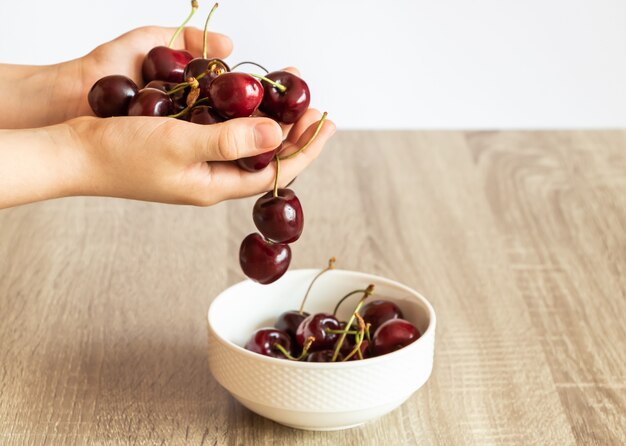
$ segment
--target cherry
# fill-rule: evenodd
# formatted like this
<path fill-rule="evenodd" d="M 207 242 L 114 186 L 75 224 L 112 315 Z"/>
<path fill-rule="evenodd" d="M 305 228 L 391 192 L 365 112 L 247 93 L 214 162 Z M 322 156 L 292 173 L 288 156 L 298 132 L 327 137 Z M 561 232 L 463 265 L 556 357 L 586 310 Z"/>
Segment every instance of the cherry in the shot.
<path fill-rule="evenodd" d="M 186 66 L 194 57 L 188 52 L 184 50 L 177 50 L 163 46 L 158 46 L 151 49 L 145 57 L 142 66 L 142 75 L 145 83 L 155 80 L 159 80 L 177 83 L 182 83 L 184 79 L 183 75 Z"/>
<path fill-rule="evenodd" d="M 194 123 L 207 125 L 222 122 L 223 120 L 212 108 L 208 106 L 201 105 L 194 107 L 191 111 L 189 121 Z"/>
<path fill-rule="evenodd" d="M 270 117 L 287 124 L 296 122 L 305 112 L 308 108 L 310 103 L 310 92 L 307 83 L 297 76 L 287 71 L 277 71 L 268 74 L 264 77 L 286 87 L 286 91 L 281 91 L 266 81 L 262 81 L 264 89 L 264 94 L 260 109 Z"/>
<path fill-rule="evenodd" d="M 296 340 L 298 345 L 302 346 L 307 338 L 311 337 L 315 338 L 310 348 L 312 351 L 332 348 L 338 337 L 338 334 L 329 332 L 326 330 L 340 330 L 340 324 L 336 317 L 330 314 L 324 313 L 319 313 L 310 315 L 304 319 L 298 327 L 296 333 Z"/>
<path fill-rule="evenodd" d="M 214 108 L 226 119 L 251 116 L 257 109 L 260 104 L 263 97 L 263 88 L 260 82 L 252 76 L 248 74 L 236 72 L 227 72 L 213 79 L 209 86 L 209 98 Z"/>
<path fill-rule="evenodd" d="M 361 352 L 361 354 L 363 358 L 361 359 L 366 359 L 370 357 L 369 342 L 368 340 L 363 340 L 359 348 Z M 358 360 L 362 358 L 357 353 L 348 358 L 348 361 Z M 347 352 L 342 349 L 341 351 L 344 355 L 344 357 L 351 353 L 354 349 L 355 345 L 353 344 L 351 349 L 347 351 Z"/>
<path fill-rule="evenodd" d="M 332 362 L 334 351 L 331 349 L 324 349 L 326 350 L 315 351 L 309 354 L 306 359 L 307 362 Z M 344 357 L 340 352 L 337 356 L 336 361 L 341 361 Z"/>
<path fill-rule="evenodd" d="M 286 358 L 282 352 L 276 348 L 276 344 L 280 344 L 287 352 L 291 353 L 291 340 L 289 336 L 282 331 L 271 328 L 262 328 L 255 331 L 252 336 L 246 344 L 244 348 L 256 353 L 276 358 Z"/>
<path fill-rule="evenodd" d="M 273 196 L 273 192 L 269 192 L 259 198 L 256 202 L 253 208 L 253 219 L 257 228 L 265 238 L 275 243 L 291 243 L 296 241 L 300 236 L 303 230 L 304 220 L 302 208 L 299 200 L 295 194 L 291 189 L 277 189 L 277 195 Z"/>
<path fill-rule="evenodd" d="M 249 278 L 262 284 L 268 284 L 277 280 L 285 273 L 289 266 L 291 259 L 291 252 L 290 247 L 286 244 L 278 244 L 272 243 L 266 240 L 258 233 L 254 233 L 248 235 L 242 242 L 239 255 L 240 265 L 243 271 Z"/>
<path fill-rule="evenodd" d="M 276 149 L 256 155 L 248 157 L 238 159 L 236 162 L 239 167 L 249 172 L 256 172 L 262 170 L 267 167 L 277 153 L 280 153 L 283 147 L 282 142 Z"/>
<path fill-rule="evenodd" d="M 169 95 L 175 107 L 176 112 L 181 111 L 186 107 L 186 96 L 189 91 L 189 88 L 186 88 L 175 93 L 171 95 Z M 153 80 L 146 84 L 145 88 L 154 88 L 162 91 L 167 93 L 176 87 L 178 84 L 171 82 L 157 80 Z"/>
<path fill-rule="evenodd" d="M 373 351 L 376 356 L 383 355 L 400 349 L 412 343 L 420 337 L 420 333 L 414 325 L 403 319 L 391 319 L 381 325 L 374 334 L 372 345 Z"/>
<path fill-rule="evenodd" d="M 176 50 L 171 48 L 184 27 L 193 16 L 198 7 L 198 0 L 192 0 L 190 13 L 181 25 L 177 29 L 172 36 L 167 46 L 158 46 L 151 49 L 146 55 L 143 61 L 142 68 L 142 75 L 145 83 L 149 83 L 150 81 L 157 80 L 179 83 L 183 82 L 183 74 L 185 66 L 194 58 L 189 52 L 182 50 Z"/>
<path fill-rule="evenodd" d="M 100 79 L 93 85 L 88 94 L 88 102 L 95 114 L 100 117 L 123 116 L 127 115 L 130 101 L 138 93 L 138 87 L 132 80 L 125 76 L 121 75 L 106 76 Z"/>
<path fill-rule="evenodd" d="M 167 116 L 174 113 L 174 105 L 171 99 L 167 94 L 160 90 L 152 88 L 144 88 L 137 93 L 132 99 L 129 106 L 128 113 L 129 116 Z"/>
<path fill-rule="evenodd" d="M 274 325 L 277 329 L 285 332 L 291 336 L 295 340 L 297 328 L 305 318 L 309 316 L 309 313 L 305 312 L 300 312 L 296 310 L 283 312 L 278 318 Z"/>
<path fill-rule="evenodd" d="M 185 68 L 183 76 L 184 79 L 191 77 L 197 78 L 201 74 L 208 71 L 208 73 L 201 77 L 198 81 L 200 92 L 199 98 L 209 98 L 209 86 L 212 80 L 218 76 L 229 71 L 229 69 L 225 62 L 219 59 L 195 58 L 189 62 Z"/>
<path fill-rule="evenodd" d="M 385 322 L 392 319 L 403 319 L 403 314 L 399 307 L 393 302 L 382 300 L 375 300 L 369 302 L 362 307 L 360 314 L 363 318 L 365 322 L 371 324 L 370 331 L 374 332 Z"/>

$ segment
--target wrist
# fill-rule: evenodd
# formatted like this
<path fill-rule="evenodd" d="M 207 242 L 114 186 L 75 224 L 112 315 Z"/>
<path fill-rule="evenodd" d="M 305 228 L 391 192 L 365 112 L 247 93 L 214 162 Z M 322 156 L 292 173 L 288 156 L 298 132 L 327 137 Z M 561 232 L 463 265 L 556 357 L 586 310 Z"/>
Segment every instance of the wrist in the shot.
<path fill-rule="evenodd" d="M 0 208 L 71 195 L 80 194 L 81 175 L 81 161 L 73 144 L 71 135 L 66 126 L 60 125 L 38 129 L 16 130 L 0 130 L 0 189 L 10 193 L 0 194 Z"/>
<path fill-rule="evenodd" d="M 88 162 L 85 151 L 83 149 L 81 140 L 74 127 L 69 120 L 69 122 L 43 128 L 42 131 L 46 132 L 46 137 L 50 143 L 51 151 L 49 155 L 57 173 L 53 181 L 54 185 L 52 188 L 56 197 L 62 197 L 82 195 L 89 195 L 86 185 L 87 185 L 89 176 Z M 73 121 L 82 120 L 80 118 Z"/>

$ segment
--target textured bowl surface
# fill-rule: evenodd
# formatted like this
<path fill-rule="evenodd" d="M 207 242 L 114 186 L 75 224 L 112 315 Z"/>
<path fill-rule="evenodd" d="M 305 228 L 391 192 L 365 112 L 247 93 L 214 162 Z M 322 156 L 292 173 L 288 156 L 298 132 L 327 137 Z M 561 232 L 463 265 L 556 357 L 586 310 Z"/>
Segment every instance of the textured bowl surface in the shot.
<path fill-rule="evenodd" d="M 375 284 L 375 298 L 388 299 L 400 305 L 406 319 L 412 322 L 423 334 L 417 341 L 394 353 L 364 360 L 339 363 L 315 363 L 297 362 L 270 358 L 247 351 L 243 347 L 255 329 L 272 326 L 277 316 L 284 311 L 297 309 L 309 283 L 320 270 L 293 270 L 271 285 L 260 285 L 246 280 L 223 291 L 211 304 L 208 315 L 209 329 L 209 367 L 216 380 L 247 408 L 263 416 L 294 428 L 314 430 L 334 430 L 352 427 L 389 412 L 399 406 L 426 382 L 432 371 L 436 320 L 434 310 L 428 301 L 417 292 L 397 282 L 368 274 L 339 270 L 329 271 L 318 280 L 309 297 L 305 309 L 310 313 L 322 311 L 331 312 L 339 299 L 352 290 L 365 288 L 370 283 Z M 343 304 L 339 312 L 340 319 L 346 320 L 358 300 L 359 296 L 354 296 Z"/>

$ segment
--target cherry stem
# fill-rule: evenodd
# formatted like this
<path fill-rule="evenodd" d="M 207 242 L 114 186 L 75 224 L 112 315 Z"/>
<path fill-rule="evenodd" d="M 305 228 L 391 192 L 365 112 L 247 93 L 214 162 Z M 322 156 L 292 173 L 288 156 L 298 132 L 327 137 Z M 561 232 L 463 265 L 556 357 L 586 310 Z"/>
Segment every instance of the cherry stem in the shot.
<path fill-rule="evenodd" d="M 284 93 L 287 89 L 285 86 L 272 80 L 260 75 L 250 73 L 250 75 L 256 78 L 267 82 L 275 88 L 279 90 L 280 92 Z"/>
<path fill-rule="evenodd" d="M 372 338 L 370 335 L 370 329 L 373 325 L 368 322 L 365 326 L 365 337 L 367 340 L 367 349 L 370 353 L 370 357 L 372 354 Z M 363 356 L 359 350 L 359 355 L 363 360 Z"/>
<path fill-rule="evenodd" d="M 203 34 L 203 49 L 202 51 L 203 59 L 207 59 L 207 35 L 208 25 L 212 15 L 217 8 L 219 3 L 215 3 L 208 15 L 206 20 L 205 23 Z"/>
<path fill-rule="evenodd" d="M 374 289 L 374 285 L 370 284 L 365 290 L 363 296 L 359 301 L 352 315 L 345 326 L 351 327 L 353 323 L 355 318 L 355 314 L 357 314 L 362 306 L 365 300 L 373 293 Z M 341 346 L 342 346 L 346 336 L 346 333 L 343 333 L 339 339 L 336 344 L 335 350 L 331 359 L 331 362 L 335 362 L 338 356 Z"/>
<path fill-rule="evenodd" d="M 198 4 L 197 0 L 192 0 L 191 3 L 192 8 L 189 14 L 183 23 L 177 29 L 171 38 L 168 44 L 168 48 L 171 48 L 181 32 L 185 26 L 193 16 L 198 8 Z"/>
<path fill-rule="evenodd" d="M 336 261 L 336 257 L 331 257 L 328 262 L 328 266 L 324 269 L 319 272 L 312 280 L 308 287 L 299 309 L 299 314 L 302 316 L 305 303 L 312 288 L 314 284 L 320 276 L 330 270 L 334 269 L 334 264 Z"/>
<path fill-rule="evenodd" d="M 276 169 L 274 183 L 273 192 L 273 196 L 274 198 L 278 197 L 278 181 L 280 169 L 280 160 L 278 156 L 275 156 L 276 164 Z"/>
<path fill-rule="evenodd" d="M 208 102 L 208 98 L 202 98 L 190 106 L 185 107 L 184 109 L 179 112 L 175 114 L 169 115 L 167 115 L 167 117 L 172 118 L 177 118 L 182 116 L 189 112 L 194 107 L 203 103 Z"/>
<path fill-rule="evenodd" d="M 236 64 L 232 67 L 231 66 L 231 71 L 233 71 L 238 67 L 245 64 L 249 64 L 254 65 L 260 68 L 265 71 L 266 74 L 270 73 L 269 72 L 269 70 L 268 70 L 261 65 L 255 62 L 249 61 L 243 61 Z"/>
<path fill-rule="evenodd" d="M 328 114 L 327 112 L 324 112 L 320 120 L 314 133 L 304 146 L 289 155 L 280 158 L 281 161 L 287 160 L 292 158 L 296 156 L 310 146 L 318 135 Z"/>
<path fill-rule="evenodd" d="M 329 334 L 340 334 L 347 333 L 345 334 L 355 335 L 359 333 L 358 331 L 354 330 L 337 330 L 326 328 L 324 331 Z"/>
<path fill-rule="evenodd" d="M 209 74 L 209 70 L 206 70 L 195 77 L 191 77 L 185 82 L 175 85 L 171 90 L 167 92 L 167 95 L 172 95 L 181 91 L 190 86 L 197 87 L 199 86 L 198 80 L 204 77 Z"/>
<path fill-rule="evenodd" d="M 345 300 L 353 295 L 361 293 L 364 293 L 368 290 L 364 289 L 358 289 L 360 290 L 355 290 L 349 293 L 342 297 L 336 305 L 333 312 L 333 316 L 336 316 L 338 310 L 340 306 Z"/>
<path fill-rule="evenodd" d="M 300 361 L 305 358 L 311 345 L 315 341 L 315 337 L 311 336 L 306 340 L 301 353 L 298 357 L 293 357 L 281 344 L 277 343 L 273 345 L 273 349 L 274 348 L 278 350 L 288 359 L 294 361 Z"/>
<path fill-rule="evenodd" d="M 359 326 L 359 331 L 357 335 L 356 333 L 355 339 L 356 343 L 354 348 L 343 360 L 344 362 L 348 360 L 355 355 L 359 353 L 360 359 L 363 359 L 360 349 L 362 343 L 364 338 L 365 334 L 366 325 L 362 317 L 357 313 L 354 314 L 358 322 Z"/>

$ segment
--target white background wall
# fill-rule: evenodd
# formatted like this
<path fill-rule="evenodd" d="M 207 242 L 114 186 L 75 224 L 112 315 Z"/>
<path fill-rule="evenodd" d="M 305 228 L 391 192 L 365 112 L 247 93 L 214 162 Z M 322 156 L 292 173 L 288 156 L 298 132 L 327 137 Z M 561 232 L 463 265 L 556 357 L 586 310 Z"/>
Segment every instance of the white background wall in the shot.
<path fill-rule="evenodd" d="M 312 89 L 314 106 L 327 110 L 342 128 L 520 128 L 611 127 L 626 126 L 626 1 L 622 0 L 318 0 L 314 1 L 260 0 L 222 0 L 213 20 L 211 29 L 231 35 L 236 45 L 231 61 L 253 59 L 273 69 L 288 65 L 299 66 Z M 78 57 L 97 45 L 131 28 L 149 24 L 177 26 L 187 14 L 189 0 L 116 0 L 100 1 L 78 0 L 0 0 L 0 62 L 42 64 Z M 212 0 L 200 0 L 201 9 L 191 23 L 201 27 Z"/>

